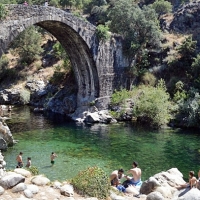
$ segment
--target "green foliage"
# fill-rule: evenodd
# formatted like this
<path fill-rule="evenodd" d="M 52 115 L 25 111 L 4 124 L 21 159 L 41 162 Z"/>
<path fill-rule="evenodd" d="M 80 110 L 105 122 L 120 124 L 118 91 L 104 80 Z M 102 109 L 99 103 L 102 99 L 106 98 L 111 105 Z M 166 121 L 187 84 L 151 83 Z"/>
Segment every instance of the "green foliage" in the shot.
<path fill-rule="evenodd" d="M 5 54 L 1 56 L 3 57 L 0 58 L 0 71 L 5 70 L 7 67 L 9 63 L 9 59 L 7 58 Z"/>
<path fill-rule="evenodd" d="M 178 47 L 178 53 L 179 53 L 183 56 L 181 57 L 185 57 L 189 58 L 188 57 L 190 58 L 194 56 L 195 54 L 196 49 L 196 45 L 197 41 L 193 41 L 192 38 L 192 36 L 190 36 L 186 38 L 181 45 L 181 46 Z"/>
<path fill-rule="evenodd" d="M 59 84 L 64 80 L 66 72 L 65 74 L 65 72 L 55 71 L 54 72 L 54 73 L 52 77 L 51 77 L 49 81 L 50 83 L 55 85 Z"/>
<path fill-rule="evenodd" d="M 195 59 L 194 57 L 194 60 L 192 64 L 192 71 L 194 76 L 197 77 L 199 76 L 200 72 L 200 55 L 199 53 L 196 57 Z"/>
<path fill-rule="evenodd" d="M 19 54 L 23 61 L 29 64 L 30 63 L 37 59 L 38 59 L 39 55 L 43 52 L 43 50 L 40 45 L 41 41 L 41 34 L 39 34 L 34 26 L 31 26 L 24 31 L 17 37 L 12 45 L 12 47 L 16 49 L 17 48 Z"/>
<path fill-rule="evenodd" d="M 131 98 L 131 92 L 125 89 L 121 89 L 120 91 L 115 90 L 111 97 L 111 105 L 118 105 L 126 100 L 126 99 Z"/>
<path fill-rule="evenodd" d="M 179 104 L 179 107 L 178 112 L 176 116 L 176 123 L 177 123 L 182 126 L 187 127 L 200 127 L 199 125 L 200 121 L 200 98 L 199 91 L 198 93 L 194 88 L 190 89 L 188 97 L 185 101 L 181 101 Z"/>
<path fill-rule="evenodd" d="M 162 80 L 161 80 L 156 87 L 148 86 L 150 87 L 142 86 L 140 87 L 135 89 L 137 93 L 137 98 L 135 98 L 135 104 L 133 113 L 135 117 L 139 120 L 148 124 L 152 127 L 155 128 L 159 128 L 163 125 L 164 125 L 169 121 L 170 117 L 170 108 L 169 95 L 166 91 L 166 89 L 165 85 Z"/>
<path fill-rule="evenodd" d="M 110 38 L 109 27 L 104 25 L 98 25 L 96 29 L 97 37 L 98 35 L 99 40 L 105 41 L 109 39 Z"/>
<path fill-rule="evenodd" d="M 160 15 L 172 12 L 172 5 L 169 1 L 163 0 L 157 0 L 152 4 L 152 8 L 155 9 L 156 13 L 160 16 Z"/>
<path fill-rule="evenodd" d="M 66 55 L 66 51 L 65 50 L 59 42 L 57 42 L 53 45 L 53 49 L 55 57 L 59 59 L 65 59 Z"/>
<path fill-rule="evenodd" d="M 11 81 L 12 80 L 13 81 L 17 79 L 18 78 L 18 74 L 16 70 L 16 69 L 11 68 L 13 69 L 6 68 L 8 69 L 3 69 L 5 70 L 1 71 L 0 76 L 0 82 L 4 81 L 5 80 Z"/>
<path fill-rule="evenodd" d="M 92 197 L 96 197 L 100 199 L 104 199 L 108 197 L 109 195 L 109 190 L 110 186 L 109 179 L 106 174 L 101 168 L 97 167 L 89 167 L 89 168 L 83 171 L 79 172 L 80 173 L 71 180 L 71 183 L 78 192 L 81 192 Z"/>
<path fill-rule="evenodd" d="M 109 111 L 110 115 L 114 118 L 116 119 L 120 119 L 120 117 L 124 114 L 124 110 L 119 111 L 121 112 L 113 111 Z"/>
<path fill-rule="evenodd" d="M 109 16 L 111 20 L 110 27 L 111 31 L 121 34 L 125 40 L 124 47 L 124 51 L 129 57 L 132 60 L 135 55 L 142 49 L 146 47 L 147 44 L 151 46 L 151 47 L 155 47 L 160 45 L 161 31 L 160 33 L 159 23 L 157 19 L 157 15 L 155 12 L 155 10 L 149 7 L 145 6 L 144 5 L 142 9 L 131 0 L 118 0 L 110 11 Z"/>
<path fill-rule="evenodd" d="M 149 72 L 145 72 L 140 78 L 140 84 L 148 85 L 153 86 L 155 86 L 156 82 L 156 78 L 153 74 Z"/>
<path fill-rule="evenodd" d="M 35 166 L 29 166 L 31 167 L 27 168 L 26 169 L 31 172 L 32 175 L 38 175 L 39 173 L 39 171 L 37 167 Z"/>
<path fill-rule="evenodd" d="M 5 5 L 4 5 L 0 3 L 0 20 L 4 19 L 7 15 L 8 14 L 8 10 L 6 9 Z"/>
<path fill-rule="evenodd" d="M 23 90 L 21 90 L 20 93 L 20 99 L 23 103 L 24 105 L 29 103 L 30 101 L 30 91 L 29 91 L 25 89 Z"/>

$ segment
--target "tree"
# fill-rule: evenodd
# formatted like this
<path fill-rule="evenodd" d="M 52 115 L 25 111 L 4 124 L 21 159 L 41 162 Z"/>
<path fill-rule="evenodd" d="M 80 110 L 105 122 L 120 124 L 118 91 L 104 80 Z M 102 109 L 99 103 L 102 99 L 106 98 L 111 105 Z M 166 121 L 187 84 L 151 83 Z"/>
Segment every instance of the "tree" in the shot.
<path fill-rule="evenodd" d="M 164 14 L 168 13 L 172 11 L 172 4 L 170 2 L 163 0 L 156 0 L 152 5 L 152 7 L 156 12 L 159 16 L 163 14 Z"/>
<path fill-rule="evenodd" d="M 75 7 L 76 1 L 77 0 L 60 0 L 60 2 L 61 6 L 66 7 L 70 7 L 71 9 L 74 5 Z"/>
<path fill-rule="evenodd" d="M 131 62 L 135 56 L 137 57 L 140 53 L 140 52 L 146 48 L 147 44 L 152 47 L 159 46 L 160 42 L 161 34 L 157 17 L 155 10 L 145 5 L 142 9 L 131 0 L 117 0 L 114 6 L 110 11 L 109 16 L 111 20 L 110 27 L 111 31 L 122 35 L 124 39 L 124 51 L 130 59 Z"/>
<path fill-rule="evenodd" d="M 29 63 L 33 62 L 34 60 L 38 58 L 38 57 L 43 51 L 43 50 L 40 45 L 41 39 L 41 34 L 37 32 L 36 28 L 33 26 L 31 26 L 24 31 L 17 37 L 12 45 L 13 48 L 17 48 L 19 54 L 23 61 Z"/>

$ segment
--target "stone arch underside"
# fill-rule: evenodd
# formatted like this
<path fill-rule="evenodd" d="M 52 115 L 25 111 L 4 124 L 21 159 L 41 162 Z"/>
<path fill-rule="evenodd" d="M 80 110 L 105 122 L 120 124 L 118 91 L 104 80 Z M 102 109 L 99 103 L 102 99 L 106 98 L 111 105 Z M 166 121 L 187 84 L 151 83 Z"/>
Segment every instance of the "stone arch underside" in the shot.
<path fill-rule="evenodd" d="M 70 14 L 58 9 L 52 7 L 36 6 L 8 5 L 9 15 L 6 20 L 0 22 L 0 26 L 2 27 L 0 31 L 0 55 L 5 52 L 9 45 L 12 40 L 14 40 L 17 35 L 31 25 L 35 25 L 39 26 L 43 28 L 55 36 L 65 49 L 69 56 L 73 67 L 74 72 L 78 87 L 78 92 L 77 105 L 80 106 L 86 105 L 97 97 L 99 96 L 99 79 L 92 52 L 91 47 L 93 45 L 94 41 L 95 28 L 90 24 L 79 19 Z"/>

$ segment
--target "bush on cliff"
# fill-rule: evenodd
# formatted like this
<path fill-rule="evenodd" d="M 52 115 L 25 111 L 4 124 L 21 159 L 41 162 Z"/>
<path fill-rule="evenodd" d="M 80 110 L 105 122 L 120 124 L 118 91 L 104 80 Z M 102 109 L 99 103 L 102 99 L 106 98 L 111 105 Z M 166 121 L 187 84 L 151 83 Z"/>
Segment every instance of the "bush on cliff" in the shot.
<path fill-rule="evenodd" d="M 77 192 L 94 197 L 101 198 L 99 199 L 104 199 L 109 196 L 109 190 L 110 186 L 108 177 L 104 171 L 101 168 L 97 167 L 89 167 L 89 168 L 83 171 L 79 172 L 79 174 L 72 179 L 71 182 L 71 183 Z"/>
<path fill-rule="evenodd" d="M 134 101 L 135 105 L 134 104 L 133 114 L 138 120 L 149 125 L 154 128 L 159 128 L 163 125 L 164 125 L 169 121 L 170 117 L 170 109 L 171 105 L 169 99 L 169 95 L 166 91 L 166 88 L 163 80 L 161 80 L 156 87 L 149 86 L 145 86 L 143 85 L 139 87 L 134 89 L 137 93 L 136 97 Z"/>
<path fill-rule="evenodd" d="M 4 19 L 7 15 L 8 13 L 7 9 L 6 8 L 3 4 L 0 3 L 0 20 Z"/>

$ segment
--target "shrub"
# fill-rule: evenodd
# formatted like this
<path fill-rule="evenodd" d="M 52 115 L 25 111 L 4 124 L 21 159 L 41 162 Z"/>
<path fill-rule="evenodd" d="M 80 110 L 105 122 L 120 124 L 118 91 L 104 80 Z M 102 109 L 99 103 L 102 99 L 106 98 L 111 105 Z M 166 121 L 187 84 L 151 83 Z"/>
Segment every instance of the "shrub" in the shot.
<path fill-rule="evenodd" d="M 71 180 L 71 183 L 74 187 L 77 192 L 82 192 L 83 194 L 102 199 L 105 199 L 109 194 L 109 190 L 110 186 L 108 177 L 104 171 L 100 168 L 95 166 L 96 167 L 90 167 L 87 169 L 83 171 L 79 172 L 79 174 Z"/>
<path fill-rule="evenodd" d="M 200 121 L 200 96 L 198 92 L 194 89 L 190 89 L 188 93 L 187 99 L 184 101 L 180 101 L 178 105 L 179 107 L 178 112 L 175 118 L 176 122 L 177 123 L 182 126 L 187 127 L 199 127 Z"/>
<path fill-rule="evenodd" d="M 18 74 L 16 70 L 17 69 L 12 69 L 14 68 L 10 69 L 4 69 L 0 74 L 0 82 L 6 80 L 10 81 L 9 80 L 15 81 L 14 80 L 18 79 Z"/>
<path fill-rule="evenodd" d="M 56 85 L 56 84 L 60 84 L 62 81 L 62 79 L 63 81 L 66 73 L 64 72 L 55 71 L 53 75 L 50 79 L 50 81 L 49 79 L 50 83 Z"/>
<path fill-rule="evenodd" d="M 6 8 L 3 4 L 0 4 L 0 20 L 4 19 L 7 15 L 8 13 L 7 9 Z"/>
<path fill-rule="evenodd" d="M 110 35 L 108 26 L 102 25 L 98 25 L 96 29 L 97 37 L 98 35 L 99 40 L 105 41 L 109 39 Z"/>
<path fill-rule="evenodd" d="M 0 59 L 0 70 L 2 70 L 6 69 L 9 63 L 9 59 L 4 55 L 2 55 L 2 57 Z"/>
<path fill-rule="evenodd" d="M 28 104 L 30 101 L 30 91 L 29 91 L 25 89 L 21 91 L 20 94 L 20 99 L 23 104 Z"/>
<path fill-rule="evenodd" d="M 165 84 L 161 81 L 160 80 L 158 84 L 156 87 L 148 86 L 149 87 L 145 86 L 144 85 L 140 87 L 135 89 L 137 91 L 138 95 L 136 95 L 137 97 L 134 102 L 135 104 L 133 111 L 134 116 L 136 117 L 143 122 L 147 123 L 149 125 L 154 128 L 159 128 L 163 125 L 164 125 L 169 121 L 170 117 L 170 108 L 169 95 L 166 91 Z"/>
<path fill-rule="evenodd" d="M 170 2 L 163 0 L 157 0 L 152 4 L 152 8 L 155 9 L 156 13 L 160 16 L 160 15 L 168 13 L 172 11 L 172 4 Z"/>
<path fill-rule="evenodd" d="M 26 169 L 31 172 L 32 175 L 38 175 L 39 173 L 39 171 L 37 167 L 35 166 L 31 166 L 28 168 Z"/>
<path fill-rule="evenodd" d="M 126 99 L 131 98 L 131 92 L 125 89 L 121 89 L 120 91 L 115 90 L 113 94 L 112 93 L 111 101 L 111 105 L 117 105 L 124 102 Z"/>
<path fill-rule="evenodd" d="M 153 74 L 149 72 L 146 72 L 141 76 L 140 81 L 141 83 L 145 85 L 155 86 L 156 82 L 156 78 Z"/>

